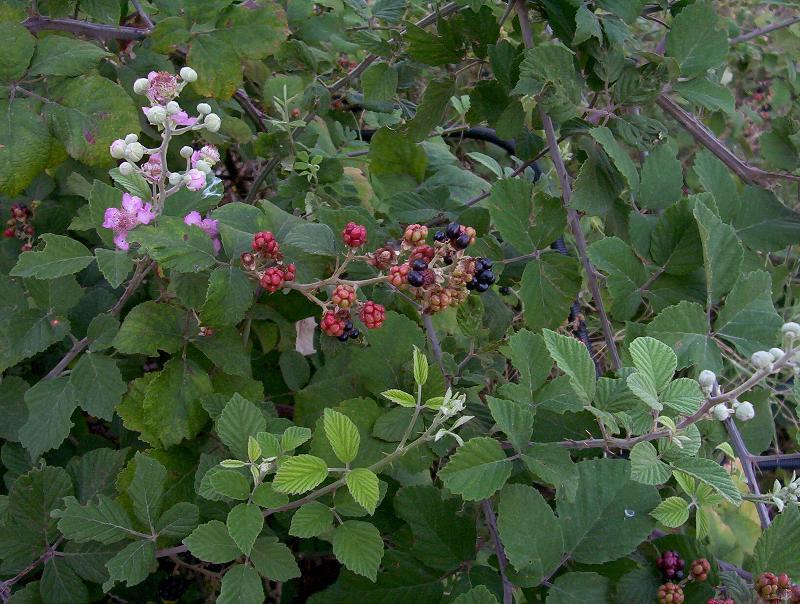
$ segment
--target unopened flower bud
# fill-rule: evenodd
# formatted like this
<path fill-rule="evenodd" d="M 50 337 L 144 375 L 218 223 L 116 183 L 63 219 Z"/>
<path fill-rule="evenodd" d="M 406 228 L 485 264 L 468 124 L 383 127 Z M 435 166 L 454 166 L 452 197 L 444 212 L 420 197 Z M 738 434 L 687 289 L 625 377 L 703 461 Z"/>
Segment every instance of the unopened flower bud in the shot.
<path fill-rule="evenodd" d="M 147 118 L 150 123 L 154 125 L 159 125 L 164 123 L 166 119 L 167 115 L 166 111 L 163 107 L 159 106 L 153 106 L 147 113 Z"/>
<path fill-rule="evenodd" d="M 216 132 L 220 129 L 221 123 L 221 119 L 216 113 L 210 113 L 205 116 L 204 123 L 206 129 L 210 132 Z"/>
<path fill-rule="evenodd" d="M 146 94 L 149 89 L 150 83 L 147 78 L 139 78 L 134 82 L 133 87 L 134 93 L 142 95 Z"/>
<path fill-rule="evenodd" d="M 698 381 L 702 387 L 707 388 L 712 388 L 716 380 L 716 376 L 714 372 L 709 370 L 704 370 L 699 374 Z"/>
<path fill-rule="evenodd" d="M 127 145 L 128 144 L 134 143 L 138 141 L 138 137 L 135 133 L 130 133 L 125 136 L 124 141 Z"/>
<path fill-rule="evenodd" d="M 749 402 L 744 401 L 739 404 L 735 411 L 735 415 L 738 420 L 743 421 L 748 421 L 755 416 L 755 411 L 753 405 Z"/>
<path fill-rule="evenodd" d="M 800 337 L 800 324 L 793 322 L 786 322 L 781 328 L 781 332 L 785 335 L 792 338 L 796 338 Z"/>
<path fill-rule="evenodd" d="M 123 176 L 127 176 L 134 172 L 134 167 L 131 163 L 126 161 L 119 165 L 119 170 Z"/>
<path fill-rule="evenodd" d="M 116 139 L 110 146 L 110 153 L 113 158 L 118 159 L 122 159 L 125 155 L 126 148 L 127 146 L 124 140 L 120 139 Z"/>
<path fill-rule="evenodd" d="M 183 176 L 179 173 L 174 172 L 169 174 L 168 179 L 169 183 L 173 186 L 176 185 L 183 180 Z"/>
<path fill-rule="evenodd" d="M 778 360 L 783 357 L 785 353 L 782 349 L 775 347 L 773 347 L 768 351 L 772 357 L 773 358 L 773 362 Z"/>
<path fill-rule="evenodd" d="M 207 103 L 200 103 L 197 105 L 197 109 L 198 113 L 203 114 L 203 115 L 211 113 L 211 106 Z"/>
<path fill-rule="evenodd" d="M 194 167 L 198 170 L 207 174 L 211 171 L 211 168 L 208 163 L 203 160 L 197 160 L 199 161 L 195 162 Z"/>
<path fill-rule="evenodd" d="M 712 414 L 715 419 L 720 421 L 724 421 L 728 419 L 732 412 L 726 405 L 721 403 L 717 405 L 712 408 Z"/>
<path fill-rule="evenodd" d="M 175 101 L 171 101 L 166 104 L 166 112 L 171 115 L 180 111 L 181 109 L 179 104 Z"/>
<path fill-rule="evenodd" d="M 194 151 L 192 147 L 188 146 L 183 146 L 180 150 L 180 154 L 183 158 L 187 158 L 188 159 L 192 155 Z"/>
<path fill-rule="evenodd" d="M 769 352 L 765 351 L 758 351 L 753 353 L 751 357 L 751 362 L 756 368 L 761 369 L 769 367 L 772 363 L 772 356 Z"/>
<path fill-rule="evenodd" d="M 125 158 L 133 162 L 137 162 L 141 160 L 144 154 L 144 148 L 142 144 L 137 142 L 127 145 L 125 153 Z"/>
<path fill-rule="evenodd" d="M 180 77 L 185 81 L 190 83 L 196 81 L 198 76 L 196 71 L 189 67 L 182 67 L 179 73 Z"/>

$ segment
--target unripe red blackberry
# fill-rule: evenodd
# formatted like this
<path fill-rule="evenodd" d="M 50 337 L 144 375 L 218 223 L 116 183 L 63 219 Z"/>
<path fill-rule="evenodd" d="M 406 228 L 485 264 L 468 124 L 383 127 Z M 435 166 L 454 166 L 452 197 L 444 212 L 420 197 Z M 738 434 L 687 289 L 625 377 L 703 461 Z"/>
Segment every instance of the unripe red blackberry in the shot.
<path fill-rule="evenodd" d="M 279 258 L 280 252 L 280 247 L 272 232 L 268 231 L 262 231 L 256 233 L 251 244 L 253 250 L 269 257 Z"/>
<path fill-rule="evenodd" d="M 376 329 L 381 327 L 385 319 L 385 308 L 380 304 L 371 301 L 367 301 L 362 308 L 360 315 L 360 319 L 368 329 Z"/>
<path fill-rule="evenodd" d="M 659 604 L 681 604 L 684 600 L 684 595 L 682 589 L 678 584 L 668 582 L 660 586 L 657 593 Z"/>
<path fill-rule="evenodd" d="M 800 585 L 793 585 L 790 592 L 790 596 L 792 604 L 800 604 Z"/>
<path fill-rule="evenodd" d="M 351 248 L 358 248 L 366 242 L 367 235 L 367 231 L 365 226 L 357 224 L 353 222 L 349 222 L 342 231 L 342 237 L 345 244 L 346 245 Z"/>
<path fill-rule="evenodd" d="M 778 582 L 778 577 L 773 573 L 769 572 L 765 572 L 759 575 L 755 583 L 755 590 L 763 599 L 770 599 L 775 597 L 779 589 Z"/>
<path fill-rule="evenodd" d="M 370 255 L 369 262 L 370 264 L 379 270 L 387 270 L 392 266 L 397 255 L 396 251 L 390 247 L 384 246 L 376 250 Z"/>
<path fill-rule="evenodd" d="M 452 301 L 449 292 L 445 289 L 439 289 L 434 291 L 429 295 L 426 309 L 430 314 L 439 312 L 449 307 Z"/>
<path fill-rule="evenodd" d="M 430 245 L 422 244 L 424 245 L 417 246 L 412 252 L 409 257 L 409 263 L 419 259 L 424 261 L 428 264 L 434 257 L 436 252 L 434 248 Z"/>
<path fill-rule="evenodd" d="M 289 264 L 284 266 L 284 274 L 283 278 L 284 282 L 288 282 L 294 280 L 296 276 L 296 266 L 293 262 Z"/>
<path fill-rule="evenodd" d="M 270 293 L 274 293 L 281 289 L 284 279 L 284 272 L 278 267 L 269 267 L 260 278 L 260 286 Z"/>
<path fill-rule="evenodd" d="M 337 306 L 337 307 L 346 309 L 351 307 L 356 302 L 356 293 L 354 287 L 347 285 L 338 285 L 331 295 L 331 302 Z"/>
<path fill-rule="evenodd" d="M 292 119 L 299 119 L 301 115 L 301 112 L 299 108 L 293 108 L 291 112 L 291 115 Z"/>
<path fill-rule="evenodd" d="M 407 283 L 407 278 L 410 271 L 410 266 L 407 264 L 400 264 L 402 265 L 392 266 L 389 270 L 389 282 L 394 286 L 399 288 Z"/>
<path fill-rule="evenodd" d="M 403 238 L 406 243 L 413 246 L 416 246 L 424 242 L 427 236 L 428 232 L 427 226 L 417 224 L 413 224 L 408 226 L 405 230 Z"/>
<path fill-rule="evenodd" d="M 244 268 L 248 270 L 253 270 L 256 264 L 254 255 L 248 252 L 244 252 L 240 255 L 240 259 Z"/>
<path fill-rule="evenodd" d="M 710 563 L 705 558 L 693 560 L 689 567 L 691 575 L 694 580 L 702 582 L 707 580 L 710 569 Z"/>
<path fill-rule="evenodd" d="M 791 579 L 786 573 L 778 574 L 777 580 L 777 584 L 780 589 L 790 589 L 792 585 Z"/>
<path fill-rule="evenodd" d="M 23 252 L 31 251 L 33 248 L 32 244 L 28 242 L 25 242 L 19 249 Z"/>
<path fill-rule="evenodd" d="M 345 325 L 346 321 L 336 315 L 338 314 L 328 310 L 323 316 L 320 325 L 321 330 L 327 335 L 334 337 L 340 337 L 345 331 Z"/>
<path fill-rule="evenodd" d="M 656 561 L 657 567 L 661 570 L 664 577 L 668 580 L 675 578 L 682 578 L 683 576 L 682 570 L 683 570 L 685 564 L 676 551 L 667 550 L 658 557 Z"/>
<path fill-rule="evenodd" d="M 5 229 L 3 233 L 3 236 L 7 238 L 11 238 L 15 236 L 15 229 L 10 227 L 6 229 Z"/>
<path fill-rule="evenodd" d="M 209 337 L 213 336 L 215 332 L 214 328 L 206 326 L 200 326 L 199 331 L 199 335 L 203 337 Z"/>

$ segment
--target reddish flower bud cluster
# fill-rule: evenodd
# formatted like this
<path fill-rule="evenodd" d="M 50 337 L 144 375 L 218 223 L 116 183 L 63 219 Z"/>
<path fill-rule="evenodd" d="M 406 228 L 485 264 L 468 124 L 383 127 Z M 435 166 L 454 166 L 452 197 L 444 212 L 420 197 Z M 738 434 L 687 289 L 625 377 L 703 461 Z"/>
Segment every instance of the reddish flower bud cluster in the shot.
<path fill-rule="evenodd" d="M 366 242 L 367 236 L 367 232 L 366 227 L 357 224 L 353 222 L 349 222 L 342 231 L 342 237 L 345 244 L 347 246 L 354 249 L 360 247 Z"/>
<path fill-rule="evenodd" d="M 32 249 L 32 240 L 35 234 L 35 231 L 31 223 L 32 213 L 31 209 L 27 206 L 23 204 L 13 204 L 10 210 L 10 217 L 6 223 L 6 227 L 3 232 L 3 236 L 7 238 L 17 238 L 23 240 L 21 247 L 21 251 L 28 251 Z"/>

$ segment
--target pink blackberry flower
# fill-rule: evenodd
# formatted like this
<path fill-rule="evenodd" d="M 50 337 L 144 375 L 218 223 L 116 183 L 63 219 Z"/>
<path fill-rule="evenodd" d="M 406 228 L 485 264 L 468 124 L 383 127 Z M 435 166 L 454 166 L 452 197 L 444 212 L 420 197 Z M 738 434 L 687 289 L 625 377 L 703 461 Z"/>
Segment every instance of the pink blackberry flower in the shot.
<path fill-rule="evenodd" d="M 184 217 L 184 224 L 196 226 L 208 234 L 212 241 L 213 247 L 215 254 L 219 253 L 221 246 L 219 239 L 218 221 L 210 218 L 203 219 L 198 211 L 192 211 Z"/>
<path fill-rule="evenodd" d="M 114 232 L 114 242 L 120 250 L 128 250 L 127 233 L 140 224 L 149 224 L 155 217 L 151 203 L 143 203 L 141 198 L 124 193 L 122 200 L 122 208 L 108 208 L 105 212 L 102 227 L 110 229 Z"/>

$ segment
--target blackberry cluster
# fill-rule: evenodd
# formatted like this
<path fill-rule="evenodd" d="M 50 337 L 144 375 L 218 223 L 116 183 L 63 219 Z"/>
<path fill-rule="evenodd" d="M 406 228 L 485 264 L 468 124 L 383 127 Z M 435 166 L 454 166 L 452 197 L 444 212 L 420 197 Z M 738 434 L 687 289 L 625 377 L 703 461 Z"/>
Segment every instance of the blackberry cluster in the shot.
<path fill-rule="evenodd" d="M 658 557 L 656 561 L 657 566 L 666 580 L 669 581 L 674 579 L 679 581 L 684 578 L 684 570 L 685 563 L 676 551 L 667 550 Z"/>
<path fill-rule="evenodd" d="M 682 604 L 684 600 L 684 594 L 680 585 L 671 582 L 667 582 L 659 587 L 657 594 L 659 604 Z"/>
<path fill-rule="evenodd" d="M 360 335 L 360 330 L 356 328 L 351 320 L 347 320 L 344 324 L 344 332 L 336 338 L 341 342 L 346 342 L 351 339 L 357 339 Z"/>
<path fill-rule="evenodd" d="M 9 238 L 16 238 L 23 241 L 20 249 L 24 252 L 32 250 L 32 241 L 35 234 L 35 231 L 31 223 L 32 213 L 31 209 L 27 206 L 23 204 L 13 204 L 10 210 L 10 217 L 7 221 L 6 228 L 3 232 L 4 237 Z"/>
<path fill-rule="evenodd" d="M 703 582 L 707 580 L 710 569 L 710 563 L 705 558 L 695 560 L 690 564 L 689 569 L 692 579 L 699 582 Z"/>
<path fill-rule="evenodd" d="M 188 582 L 179 576 L 170 576 L 159 582 L 158 589 L 158 593 L 159 597 L 163 603 L 178 602 L 188 588 Z"/>
<path fill-rule="evenodd" d="M 491 269 L 493 265 L 490 259 L 482 258 L 478 258 L 475 263 L 474 268 L 475 271 L 473 279 L 467 285 L 467 289 L 481 293 L 487 291 L 492 284 L 496 281 L 496 277 Z"/>

